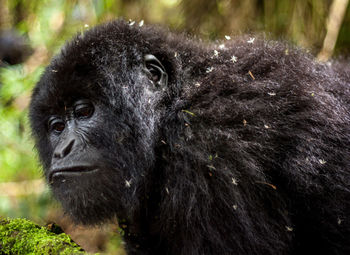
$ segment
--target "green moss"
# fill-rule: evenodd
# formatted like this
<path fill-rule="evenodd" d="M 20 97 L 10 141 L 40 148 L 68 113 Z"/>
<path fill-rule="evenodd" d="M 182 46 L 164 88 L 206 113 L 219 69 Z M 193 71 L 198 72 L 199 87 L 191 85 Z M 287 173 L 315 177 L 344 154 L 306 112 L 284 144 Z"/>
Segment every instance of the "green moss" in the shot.
<path fill-rule="evenodd" d="M 47 228 L 38 226 L 38 225 L 30 221 L 23 219 L 15 219 L 1 218 L 0 216 L 0 254 L 44 254 L 85 254 L 81 248 L 71 240 L 69 236 L 63 233 L 57 234 L 50 232 Z"/>

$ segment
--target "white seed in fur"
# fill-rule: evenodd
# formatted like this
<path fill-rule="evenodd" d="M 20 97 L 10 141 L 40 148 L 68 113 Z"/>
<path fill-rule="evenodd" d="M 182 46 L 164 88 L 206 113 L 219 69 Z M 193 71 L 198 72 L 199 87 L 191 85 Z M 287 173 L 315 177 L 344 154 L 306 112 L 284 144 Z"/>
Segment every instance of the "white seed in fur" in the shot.
<path fill-rule="evenodd" d="M 289 226 L 286 226 L 286 230 L 289 232 L 292 232 L 293 230 L 293 228 Z"/>
<path fill-rule="evenodd" d="M 249 38 L 249 40 L 247 42 L 251 44 L 253 44 L 255 40 L 255 38 Z"/>
<path fill-rule="evenodd" d="M 232 178 L 232 182 L 234 185 L 238 185 L 238 183 L 236 179 L 234 178 Z"/>
<path fill-rule="evenodd" d="M 237 57 L 233 55 L 231 58 L 231 61 L 234 63 L 238 62 L 237 61 Z"/>
<path fill-rule="evenodd" d="M 216 50 L 214 50 L 214 57 L 218 57 L 219 56 L 219 52 Z"/>
<path fill-rule="evenodd" d="M 209 67 L 206 69 L 206 73 L 209 73 L 213 71 L 215 69 L 213 67 Z"/>
<path fill-rule="evenodd" d="M 324 164 L 326 164 L 326 161 L 323 159 L 319 159 L 319 163 L 323 165 Z"/>
<path fill-rule="evenodd" d="M 127 188 L 131 187 L 132 180 L 131 182 L 131 180 L 127 181 L 129 180 L 125 180 L 125 185 Z"/>

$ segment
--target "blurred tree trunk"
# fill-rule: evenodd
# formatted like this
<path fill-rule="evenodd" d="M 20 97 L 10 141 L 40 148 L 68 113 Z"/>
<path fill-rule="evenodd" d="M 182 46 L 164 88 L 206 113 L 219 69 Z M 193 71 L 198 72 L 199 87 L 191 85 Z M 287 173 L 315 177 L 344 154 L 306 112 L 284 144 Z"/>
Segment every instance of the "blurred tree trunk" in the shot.
<path fill-rule="evenodd" d="M 327 33 L 323 43 L 323 47 L 321 51 L 318 56 L 319 61 L 327 61 L 332 55 L 335 47 L 339 32 L 348 4 L 348 0 L 333 0 L 333 2 L 331 6 L 329 15 L 327 23 Z"/>
<path fill-rule="evenodd" d="M 25 6 L 24 1 L 17 1 L 17 2 L 14 8 L 14 25 L 16 25 L 20 23 L 21 22 L 26 19 L 26 10 Z"/>
<path fill-rule="evenodd" d="M 181 5 L 184 15 L 184 25 L 185 23 L 184 29 L 192 33 L 198 33 L 201 26 L 205 21 L 209 19 L 209 16 L 219 16 L 217 5 L 217 1 L 213 1 L 191 0 L 183 0 L 181 1 Z M 216 19 L 216 26 L 218 25 Z"/>
<path fill-rule="evenodd" d="M 11 21 L 10 14 L 8 6 L 8 0 L 0 0 L 0 30 L 3 30 L 11 27 Z"/>

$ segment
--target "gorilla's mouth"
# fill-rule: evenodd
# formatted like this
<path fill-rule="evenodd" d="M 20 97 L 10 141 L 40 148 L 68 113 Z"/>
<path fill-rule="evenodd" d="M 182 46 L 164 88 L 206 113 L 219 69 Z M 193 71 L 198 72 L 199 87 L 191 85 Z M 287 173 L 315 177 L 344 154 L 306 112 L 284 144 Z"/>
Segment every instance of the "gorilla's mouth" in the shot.
<path fill-rule="evenodd" d="M 61 168 L 57 168 L 50 170 L 50 172 L 48 178 L 49 184 L 52 184 L 55 180 L 56 179 L 60 179 L 65 180 L 67 177 L 67 179 L 71 177 L 78 177 L 83 175 L 87 173 L 90 173 L 98 171 L 99 170 L 95 167 L 97 166 L 89 166 L 83 165 L 85 166 L 72 166 Z"/>

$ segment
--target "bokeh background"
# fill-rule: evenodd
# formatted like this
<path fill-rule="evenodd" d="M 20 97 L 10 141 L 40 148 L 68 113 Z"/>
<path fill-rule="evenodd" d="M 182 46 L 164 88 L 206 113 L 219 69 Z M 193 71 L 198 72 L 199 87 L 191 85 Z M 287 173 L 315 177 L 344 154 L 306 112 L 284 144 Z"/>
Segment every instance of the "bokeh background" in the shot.
<path fill-rule="evenodd" d="M 43 180 L 41 170 L 30 134 L 27 115 L 27 108 L 30 98 L 31 90 L 40 77 L 43 70 L 53 55 L 58 52 L 64 42 L 77 32 L 81 32 L 97 24 L 118 18 L 139 22 L 143 20 L 145 24 L 161 24 L 174 30 L 188 33 L 205 40 L 223 39 L 225 35 L 235 36 L 245 33 L 264 33 L 269 38 L 289 41 L 306 49 L 320 59 L 325 60 L 332 56 L 347 61 L 350 54 L 350 10 L 347 0 L 104 0 L 30 0 L 0 0 L 0 216 L 28 218 L 42 225 L 55 221 L 89 252 L 105 252 L 109 254 L 124 254 L 116 224 L 107 224 L 99 228 L 88 228 L 73 225 L 67 217 L 63 215 L 58 204 L 53 200 Z"/>

